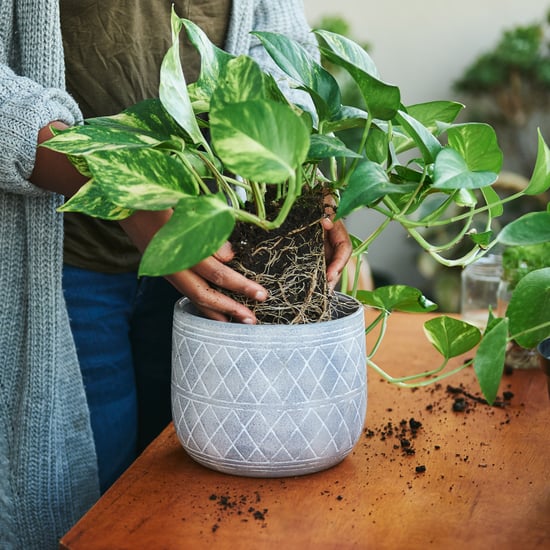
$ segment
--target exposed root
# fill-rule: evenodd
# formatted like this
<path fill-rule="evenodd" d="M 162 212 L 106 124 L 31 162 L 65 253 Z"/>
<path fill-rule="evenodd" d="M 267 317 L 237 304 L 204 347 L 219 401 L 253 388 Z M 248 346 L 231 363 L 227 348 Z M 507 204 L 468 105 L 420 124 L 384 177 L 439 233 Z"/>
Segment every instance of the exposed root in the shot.
<path fill-rule="evenodd" d="M 327 288 L 323 230 L 320 222 L 321 214 L 319 197 L 311 196 L 313 204 L 302 205 L 296 212 L 293 218 L 287 220 L 279 230 L 263 232 L 245 225 L 237 228 L 232 240 L 235 258 L 229 265 L 236 270 L 265 287 L 269 292 L 268 300 L 261 303 L 248 301 L 244 297 L 231 294 L 233 298 L 245 304 L 253 310 L 259 322 L 263 324 L 300 324 L 317 322 L 331 319 L 329 292 Z"/>

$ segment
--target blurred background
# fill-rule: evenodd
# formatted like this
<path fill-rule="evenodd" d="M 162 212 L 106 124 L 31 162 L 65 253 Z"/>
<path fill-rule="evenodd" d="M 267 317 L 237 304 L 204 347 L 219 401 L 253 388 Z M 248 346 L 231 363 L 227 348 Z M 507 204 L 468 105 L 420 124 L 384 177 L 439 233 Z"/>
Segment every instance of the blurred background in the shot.
<path fill-rule="evenodd" d="M 546 140 L 550 142 L 550 27 L 548 20 L 550 3 L 543 0 L 463 0 L 459 3 L 448 0 L 417 0 L 413 2 L 390 0 L 383 2 L 348 0 L 304 0 L 309 24 L 344 34 L 366 47 L 377 66 L 382 79 L 400 87 L 404 105 L 442 99 L 459 101 L 467 105 L 460 119 L 489 122 L 495 126 L 505 158 L 504 170 L 499 182 L 499 193 L 512 193 L 528 181 L 535 160 L 538 126 Z M 458 311 L 460 296 L 460 269 L 444 269 L 430 261 L 399 227 L 391 224 L 369 250 L 368 261 L 378 281 L 383 284 L 402 283 L 417 287 L 438 303 L 442 311 Z M 378 224 L 374 212 L 370 219 L 350 217 L 347 222 L 351 232 L 361 237 L 368 235 Z M 504 214 L 502 224 L 525 212 L 544 209 L 546 202 L 539 199 L 528 199 Z"/>

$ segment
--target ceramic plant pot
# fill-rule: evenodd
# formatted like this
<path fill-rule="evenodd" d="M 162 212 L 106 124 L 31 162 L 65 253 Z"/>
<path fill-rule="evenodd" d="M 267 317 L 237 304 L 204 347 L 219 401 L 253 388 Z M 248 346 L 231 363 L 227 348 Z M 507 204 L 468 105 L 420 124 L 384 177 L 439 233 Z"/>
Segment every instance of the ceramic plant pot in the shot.
<path fill-rule="evenodd" d="M 550 398 L 550 338 L 547 338 L 538 345 L 537 349 L 539 356 L 539 363 L 541 368 L 545 373 L 547 377 L 548 393 Z"/>
<path fill-rule="evenodd" d="M 175 306 L 173 338 L 172 407 L 176 432 L 184 448 L 193 459 L 207 467 L 230 474 L 258 477 L 276 477 L 308 474 L 328 468 L 342 461 L 351 451 L 362 432 L 366 410 L 366 360 L 363 307 L 349 296 L 337 294 L 332 321 L 301 325 L 248 325 L 217 322 L 201 317 L 187 299 L 180 300 Z"/>

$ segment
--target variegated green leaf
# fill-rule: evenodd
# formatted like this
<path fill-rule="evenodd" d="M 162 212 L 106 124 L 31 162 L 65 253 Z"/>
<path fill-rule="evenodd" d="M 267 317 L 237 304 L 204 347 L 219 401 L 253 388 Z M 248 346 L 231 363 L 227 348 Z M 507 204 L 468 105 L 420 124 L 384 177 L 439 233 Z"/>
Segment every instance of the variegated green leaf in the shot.
<path fill-rule="evenodd" d="M 159 140 L 145 134 L 120 126 L 109 126 L 101 124 L 99 125 L 85 125 L 72 127 L 58 132 L 53 138 L 44 142 L 43 146 L 62 153 L 74 156 L 88 155 L 103 150 L 114 150 L 122 148 L 143 148 L 157 145 Z"/>
<path fill-rule="evenodd" d="M 146 99 L 131 106 L 120 113 L 114 115 L 87 119 L 87 124 L 98 126 L 109 126 L 107 127 L 119 126 L 127 130 L 134 129 L 155 139 L 159 142 L 172 140 L 176 136 L 183 139 L 184 133 L 181 127 L 166 110 L 159 99 L 154 99 Z"/>
<path fill-rule="evenodd" d="M 406 134 L 411 138 L 422 154 L 425 163 L 429 164 L 433 163 L 438 154 L 442 150 L 442 145 L 422 123 L 403 111 L 398 111 L 395 118 L 404 129 Z"/>
<path fill-rule="evenodd" d="M 442 123 L 449 124 L 453 122 L 464 107 L 463 104 L 453 101 L 431 101 L 428 102 L 410 105 L 406 107 L 406 111 L 409 115 L 423 124 L 429 131 L 435 135 L 439 132 Z"/>
<path fill-rule="evenodd" d="M 481 341 L 481 333 L 478 328 L 463 321 L 447 316 L 441 316 L 430 320 L 424 324 L 424 330 L 429 340 L 440 353 L 447 359 L 460 355 L 474 348 Z"/>
<path fill-rule="evenodd" d="M 389 194 L 400 194 L 412 192 L 416 188 L 416 184 L 394 184 L 390 182 L 388 175 L 382 166 L 377 163 L 370 161 L 362 161 L 351 175 L 346 188 L 342 192 L 341 199 L 339 203 L 336 217 L 337 219 L 344 218 L 357 209 L 373 205 L 383 197 Z"/>
<path fill-rule="evenodd" d="M 374 62 L 368 53 L 359 45 L 350 39 L 340 34 L 325 30 L 321 29 L 314 31 L 316 35 L 322 38 L 325 47 L 321 47 L 323 52 L 329 50 L 339 58 L 371 75 L 376 78 L 379 78 L 379 72 Z"/>
<path fill-rule="evenodd" d="M 511 336 L 515 339 L 518 344 L 526 348 L 533 348 L 544 339 L 550 336 L 550 268 L 543 268 L 532 271 L 520 279 L 512 294 L 506 313 L 509 320 Z M 531 308 L 525 305 L 531 303 Z"/>
<path fill-rule="evenodd" d="M 87 157 L 89 166 L 94 178 L 95 183 L 104 194 L 107 200 L 122 207 L 133 209 L 150 210 L 161 210 L 176 205 L 184 196 L 197 194 L 198 190 L 184 165 L 174 158 L 160 151 L 153 149 L 143 149 L 137 150 L 124 149 L 112 151 L 103 151 Z"/>
<path fill-rule="evenodd" d="M 538 131 L 538 151 L 534 171 L 527 187 L 524 192 L 529 195 L 535 195 L 547 191 L 550 186 L 550 150 L 543 138 L 539 128 Z"/>
<path fill-rule="evenodd" d="M 388 312 L 399 311 L 413 313 L 429 312 L 437 309 L 437 305 L 425 297 L 420 290 L 406 285 L 389 285 L 379 287 L 372 291 L 361 290 L 357 292 L 357 299 L 365 305 L 384 310 Z"/>
<path fill-rule="evenodd" d="M 210 121 L 212 142 L 217 153 L 228 168 L 244 178 L 261 182 L 280 183 L 293 176 L 306 158 L 309 147 L 309 129 L 290 107 L 269 101 L 256 100 L 247 102 L 228 105 L 212 112 Z"/>
<path fill-rule="evenodd" d="M 260 66 L 251 57 L 240 56 L 229 62 L 227 74 L 218 82 L 218 86 L 213 93 L 212 102 L 212 109 L 221 107 L 227 103 L 235 103 L 262 99 L 267 100 L 271 99 L 286 104 L 287 101 L 272 77 L 261 70 Z"/>
<path fill-rule="evenodd" d="M 326 42 L 326 47 L 321 48 L 323 55 L 331 62 L 346 69 L 358 85 L 368 110 L 371 116 L 382 120 L 391 120 L 396 114 L 401 102 L 399 87 L 387 84 L 380 80 L 376 66 L 368 54 L 357 44 L 343 36 L 323 30 L 315 32 Z"/>
<path fill-rule="evenodd" d="M 160 76 L 159 96 L 164 107 L 188 134 L 194 143 L 205 143 L 205 140 L 200 130 L 195 118 L 191 102 L 187 90 L 187 86 L 183 72 L 180 57 L 179 35 L 183 25 L 182 21 L 176 14 L 172 6 L 171 25 L 172 23 L 172 45 L 166 54 L 161 65 Z"/>
<path fill-rule="evenodd" d="M 504 212 L 504 208 L 500 198 L 496 191 L 491 187 L 486 186 L 480 189 L 485 201 L 489 208 L 488 213 L 494 218 L 501 216 Z"/>
<path fill-rule="evenodd" d="M 475 233 L 469 234 L 469 238 L 482 249 L 486 249 L 490 243 L 493 237 L 493 231 L 485 231 L 487 232 Z"/>
<path fill-rule="evenodd" d="M 294 80 L 311 93 L 312 99 L 316 105 L 320 119 L 329 119 L 339 111 L 341 106 L 341 93 L 336 79 L 325 69 L 298 43 L 283 35 L 265 31 L 252 33 L 259 38 L 266 50 L 280 68 Z"/>
<path fill-rule="evenodd" d="M 411 105 L 406 107 L 405 112 L 413 119 L 423 126 L 428 133 L 437 136 L 444 131 L 447 126 L 455 120 L 463 106 L 462 104 L 450 101 L 434 101 Z M 399 127 L 394 126 L 392 134 L 392 140 L 397 154 L 409 150 L 416 145 L 412 135 L 406 132 L 402 132 Z"/>
<path fill-rule="evenodd" d="M 200 74 L 195 86 L 200 89 L 200 93 L 202 97 L 208 97 L 212 95 L 221 77 L 226 71 L 229 61 L 235 57 L 219 48 L 211 42 L 206 34 L 194 23 L 187 19 L 182 19 L 187 35 L 190 41 L 199 53 L 201 60 Z"/>
<path fill-rule="evenodd" d="M 514 246 L 535 244 L 550 241 L 550 211 L 533 212 L 527 213 L 506 225 L 498 235 L 499 242 L 508 246 Z"/>
<path fill-rule="evenodd" d="M 347 147 L 338 137 L 316 134 L 315 134 L 311 136 L 310 148 L 308 154 L 308 160 L 316 160 L 316 161 L 333 157 L 338 158 L 361 158 L 361 156 Z"/>
<path fill-rule="evenodd" d="M 460 153 L 465 160 L 469 170 L 475 172 L 492 172 L 498 174 L 502 168 L 503 154 L 499 146 L 496 134 L 493 128 L 487 124 L 472 122 L 452 126 L 447 129 L 448 145 Z"/>
<path fill-rule="evenodd" d="M 455 150 L 448 147 L 440 151 L 436 159 L 434 169 L 434 177 L 433 188 L 445 190 L 460 189 L 475 189 L 491 185 L 497 180 L 497 174 L 489 171 L 482 171 L 474 172 L 470 170 L 463 157 Z"/>
<path fill-rule="evenodd" d="M 361 109 L 350 106 L 342 105 L 339 111 L 331 117 L 331 119 L 325 122 L 323 127 L 324 133 L 336 132 L 352 128 L 360 127 L 364 127 L 368 118 L 368 113 Z"/>
<path fill-rule="evenodd" d="M 491 320 L 478 348 L 474 360 L 474 369 L 480 385 L 483 394 L 488 403 L 492 404 L 496 397 L 504 368 L 506 345 L 508 333 L 508 319 L 494 319 Z"/>
<path fill-rule="evenodd" d="M 58 210 L 61 212 L 79 212 L 90 216 L 107 220 L 120 220 L 129 217 L 133 212 L 133 210 L 126 209 L 116 205 L 106 199 L 104 194 L 95 183 L 91 180 L 82 186 L 78 192 L 61 206 Z"/>
<path fill-rule="evenodd" d="M 232 210 L 222 196 L 212 195 L 185 198 L 176 208 L 170 220 L 161 228 L 150 242 L 143 255 L 139 269 L 139 275 L 161 276 L 170 274 L 193 267 L 199 262 L 215 253 L 227 240 L 233 229 L 235 222 Z"/>

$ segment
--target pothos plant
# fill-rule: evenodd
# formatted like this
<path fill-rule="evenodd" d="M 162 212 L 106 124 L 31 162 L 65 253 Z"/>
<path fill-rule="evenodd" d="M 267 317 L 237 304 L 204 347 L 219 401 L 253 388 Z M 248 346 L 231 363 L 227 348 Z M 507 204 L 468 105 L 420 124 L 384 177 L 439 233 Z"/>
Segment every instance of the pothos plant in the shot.
<path fill-rule="evenodd" d="M 173 43 L 162 62 L 159 99 L 146 100 L 116 115 L 87 120 L 85 124 L 59 133 L 45 146 L 68 155 L 89 181 L 60 209 L 118 221 L 138 210 L 173 209 L 171 219 L 155 236 L 143 254 L 139 275 L 161 276 L 186 269 L 212 254 L 229 238 L 237 252 L 234 267 L 269 288 L 266 317 L 257 309 L 256 315 L 263 322 L 315 322 L 331 317 L 330 296 L 324 279 L 322 217 L 333 209 L 338 220 L 359 209 L 383 213 L 384 221 L 366 240 L 353 239 L 355 257 L 360 258 L 391 222 L 399 223 L 426 252 L 446 265 L 463 265 L 474 260 L 500 242 L 550 240 L 550 212 L 535 213 L 507 227 L 499 237 L 491 232 L 491 221 L 502 213 L 503 202 L 492 188 L 502 164 L 502 154 L 492 127 L 481 123 L 454 123 L 463 106 L 450 100 L 403 106 L 399 88 L 382 80 L 372 59 L 358 44 L 341 35 L 317 29 L 321 56 L 350 73 L 365 103 L 360 107 L 342 104 L 339 84 L 312 54 L 290 38 L 269 31 L 253 33 L 301 95 L 301 101 L 289 101 L 272 75 L 248 56 L 233 56 L 214 46 L 200 28 L 172 12 Z M 347 288 L 343 290 L 380 313 L 366 331 L 378 330 L 378 339 L 369 356 L 370 366 L 397 385 L 427 384 L 453 373 L 446 368 L 447 361 L 478 346 L 472 363 L 488 403 L 495 399 L 503 369 L 507 339 L 541 339 L 550 333 L 550 273 L 543 269 L 528 288 L 518 289 L 512 300 L 520 303 L 513 319 L 491 317 L 483 334 L 476 327 L 449 316 L 434 317 L 425 324 L 426 335 L 443 357 L 441 367 L 397 380 L 384 372 L 373 360 L 391 311 L 430 312 L 438 307 L 413 288 L 397 284 L 368 291 Z M 202 58 L 199 80 L 188 84 L 185 80 L 179 56 L 179 35 L 183 28 Z M 550 151 L 539 133 L 539 153 L 531 182 L 521 194 L 540 194 L 550 186 Z M 447 244 L 435 246 L 423 239 L 422 228 L 451 225 L 460 227 Z M 338 135 L 350 128 L 363 129 L 360 145 L 352 151 Z M 463 239 L 470 244 L 468 252 L 460 259 L 447 259 L 444 252 Z M 477 214 L 484 214 L 485 230 L 476 232 L 471 229 Z M 255 273 L 248 262 L 260 257 L 264 273 Z M 251 249 L 258 235 L 269 239 L 255 251 Z M 315 239 L 318 251 L 303 252 Z M 299 226 L 289 225 L 297 210 Z M 301 235 L 299 243 L 288 244 L 295 235 Z"/>

